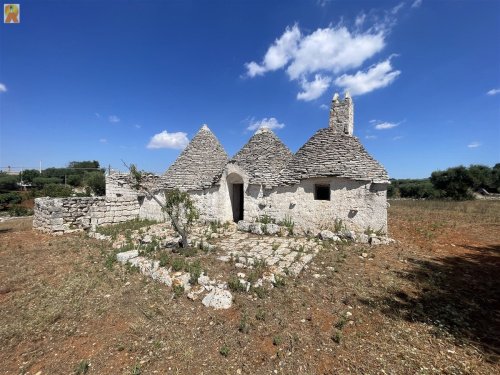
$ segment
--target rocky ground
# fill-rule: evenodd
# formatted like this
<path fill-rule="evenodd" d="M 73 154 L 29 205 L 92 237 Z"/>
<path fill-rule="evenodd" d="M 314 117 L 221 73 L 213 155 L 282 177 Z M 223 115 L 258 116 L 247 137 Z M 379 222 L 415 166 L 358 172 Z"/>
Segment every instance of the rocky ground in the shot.
<path fill-rule="evenodd" d="M 499 372 L 499 333 L 500 202 L 394 202 L 389 212 L 390 235 L 397 243 L 376 246 L 302 238 L 269 236 L 235 232 L 233 227 L 205 228 L 194 234 L 203 249 L 185 256 L 162 249 L 169 229 L 152 225 L 110 234 L 115 239 L 109 242 L 76 234 L 58 237 L 32 232 L 28 220 L 10 220 L 0 224 L 0 373 L 11 374 L 347 374 L 411 373 L 488 374 Z M 232 295 L 232 307 L 220 310 L 205 307 L 198 298 L 187 298 L 190 291 L 166 285 L 143 275 L 133 265 L 116 262 L 116 253 L 131 249 L 140 238 L 143 257 L 159 262 L 171 272 L 206 277 L 217 285 L 225 282 Z M 271 274 L 281 277 L 260 286 L 255 283 Z M 292 272 L 295 264 L 300 264 L 300 272 Z M 193 278 L 192 288 L 201 287 Z"/>

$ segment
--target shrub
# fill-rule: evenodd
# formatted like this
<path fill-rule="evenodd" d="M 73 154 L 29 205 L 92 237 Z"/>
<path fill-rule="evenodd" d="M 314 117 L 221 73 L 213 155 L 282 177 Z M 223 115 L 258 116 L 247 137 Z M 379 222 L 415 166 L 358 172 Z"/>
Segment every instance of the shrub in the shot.
<path fill-rule="evenodd" d="M 68 197 L 72 195 L 73 191 L 71 187 L 60 184 L 55 184 L 51 183 L 44 186 L 40 193 L 42 195 L 40 196 L 57 197 Z"/>
<path fill-rule="evenodd" d="M 17 176 L 5 175 L 1 175 L 0 178 L 0 191 L 6 192 L 14 190 L 17 190 L 18 188 L 17 184 L 18 178 Z"/>
<path fill-rule="evenodd" d="M 19 205 L 14 205 L 9 211 L 10 215 L 13 216 L 29 216 L 33 215 L 33 210 Z"/>
<path fill-rule="evenodd" d="M 84 176 L 83 181 L 85 185 L 89 187 L 94 194 L 98 196 L 104 196 L 105 194 L 105 177 L 103 172 L 99 171 L 94 171 L 92 172 L 87 172 Z"/>
<path fill-rule="evenodd" d="M 0 194 L 0 209 L 5 209 L 7 205 L 20 203 L 22 200 L 22 195 L 16 192 L 9 192 L 11 193 L 6 193 Z"/>
<path fill-rule="evenodd" d="M 64 181 L 59 177 L 37 177 L 33 179 L 33 184 L 36 188 L 41 189 L 42 189 L 47 185 L 61 184 Z"/>
<path fill-rule="evenodd" d="M 472 199 L 470 192 L 470 190 L 473 186 L 474 181 L 466 167 L 460 166 L 458 167 L 450 168 L 445 171 L 436 171 L 432 173 L 430 179 L 435 188 L 443 191 L 445 197 L 457 200 L 463 200 Z"/>

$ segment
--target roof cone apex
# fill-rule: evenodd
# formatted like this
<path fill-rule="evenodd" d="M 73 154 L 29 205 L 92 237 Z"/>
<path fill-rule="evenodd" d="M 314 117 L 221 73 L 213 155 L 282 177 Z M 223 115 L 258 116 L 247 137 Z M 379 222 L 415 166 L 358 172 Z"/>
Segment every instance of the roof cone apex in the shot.
<path fill-rule="evenodd" d="M 210 131 L 210 129 L 207 124 L 203 124 L 200 130 L 206 130 Z"/>
<path fill-rule="evenodd" d="M 261 127 L 254 133 L 256 134 L 267 133 L 265 132 L 273 133 L 271 129 L 267 127 L 263 126 L 265 127 Z"/>

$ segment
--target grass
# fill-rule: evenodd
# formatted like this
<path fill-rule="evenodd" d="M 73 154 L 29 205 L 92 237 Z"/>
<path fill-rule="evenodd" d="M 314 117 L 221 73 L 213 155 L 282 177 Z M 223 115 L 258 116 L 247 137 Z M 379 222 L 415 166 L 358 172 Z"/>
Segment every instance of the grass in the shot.
<path fill-rule="evenodd" d="M 116 239 L 119 234 L 129 231 L 137 230 L 141 228 L 157 224 L 157 221 L 145 219 L 136 219 L 113 225 L 97 227 L 95 232 L 105 235 L 110 236 L 112 239 Z"/>
<path fill-rule="evenodd" d="M 88 371 L 90 367 L 90 364 L 88 360 L 81 360 L 75 369 L 74 374 L 77 375 L 82 375 L 87 374 Z"/>
<path fill-rule="evenodd" d="M 434 200 L 391 200 L 390 203 L 392 211 L 406 210 L 412 213 L 416 221 L 422 212 L 426 215 L 433 213 L 446 220 L 447 213 L 452 213 L 465 214 L 464 220 L 473 221 L 479 220 L 483 221 L 489 221 L 496 223 L 500 223 L 500 201 L 486 200 L 462 201 L 458 202 L 454 201 Z"/>

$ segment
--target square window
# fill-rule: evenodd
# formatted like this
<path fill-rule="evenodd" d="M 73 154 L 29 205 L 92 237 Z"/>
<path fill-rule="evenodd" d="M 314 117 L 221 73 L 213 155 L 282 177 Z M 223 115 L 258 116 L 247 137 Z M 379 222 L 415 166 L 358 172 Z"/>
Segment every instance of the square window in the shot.
<path fill-rule="evenodd" d="M 323 185 L 315 184 L 315 188 L 314 195 L 315 193 L 314 199 L 317 200 L 330 200 L 330 186 L 328 185 Z"/>

